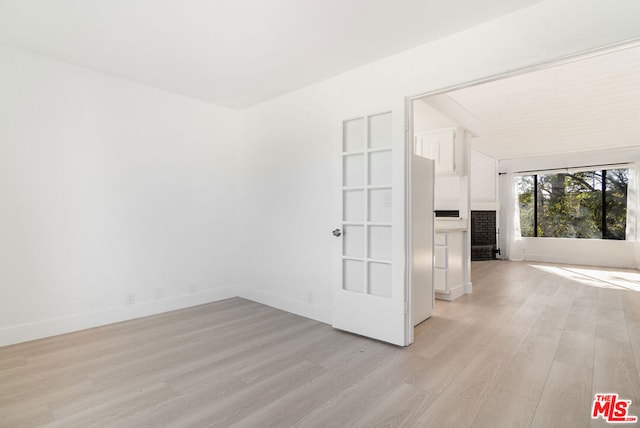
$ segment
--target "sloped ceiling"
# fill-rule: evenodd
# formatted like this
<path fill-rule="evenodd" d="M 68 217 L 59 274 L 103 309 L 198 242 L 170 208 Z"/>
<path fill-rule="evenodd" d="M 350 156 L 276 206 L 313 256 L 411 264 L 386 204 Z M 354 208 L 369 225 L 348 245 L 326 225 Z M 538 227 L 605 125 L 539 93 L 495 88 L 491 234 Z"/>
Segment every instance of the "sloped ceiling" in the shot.
<path fill-rule="evenodd" d="M 471 27 L 536 3 L 541 0 L 483 0 L 481 6 L 473 0 L 150 0 L 0 0 L 0 43 L 224 106 L 242 108 L 264 101 L 365 64 Z"/>
<path fill-rule="evenodd" d="M 594 57 L 452 92 L 446 94 L 475 117 L 475 132 L 478 136 L 472 143 L 474 149 L 499 160 L 513 159 L 552 154 L 591 151 L 611 148 L 640 147 L 640 46 Z"/>

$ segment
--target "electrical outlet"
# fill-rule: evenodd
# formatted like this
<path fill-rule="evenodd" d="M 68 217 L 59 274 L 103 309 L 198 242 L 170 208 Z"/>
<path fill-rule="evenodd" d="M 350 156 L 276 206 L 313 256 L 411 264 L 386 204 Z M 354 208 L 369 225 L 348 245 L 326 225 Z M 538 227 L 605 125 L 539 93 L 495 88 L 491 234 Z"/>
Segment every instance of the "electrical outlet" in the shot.
<path fill-rule="evenodd" d="M 125 305 L 131 305 L 135 304 L 135 294 L 127 294 L 125 297 Z"/>

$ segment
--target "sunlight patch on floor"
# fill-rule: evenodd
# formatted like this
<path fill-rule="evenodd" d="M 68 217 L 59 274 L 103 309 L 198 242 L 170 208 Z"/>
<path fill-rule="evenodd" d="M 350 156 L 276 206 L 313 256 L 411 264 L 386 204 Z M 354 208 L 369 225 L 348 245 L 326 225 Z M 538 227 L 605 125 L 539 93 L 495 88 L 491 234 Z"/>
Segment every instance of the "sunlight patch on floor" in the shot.
<path fill-rule="evenodd" d="M 640 291 L 640 272 L 631 270 L 580 266 L 550 265 L 534 264 L 529 264 L 531 267 L 569 279 L 583 284 L 600 288 L 605 288 L 625 290 Z"/>

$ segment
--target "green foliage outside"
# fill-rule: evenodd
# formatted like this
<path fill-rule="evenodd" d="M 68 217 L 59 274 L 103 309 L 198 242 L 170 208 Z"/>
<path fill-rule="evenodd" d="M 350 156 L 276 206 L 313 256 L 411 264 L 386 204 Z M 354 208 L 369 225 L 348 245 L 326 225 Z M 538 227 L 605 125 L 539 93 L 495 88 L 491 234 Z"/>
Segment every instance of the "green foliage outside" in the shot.
<path fill-rule="evenodd" d="M 626 208 L 628 181 L 628 169 L 603 170 L 518 177 L 518 194 L 522 237 L 555 237 L 562 238 L 613 239 L 624 240 L 626 227 Z M 537 211 L 537 230 L 535 230 L 534 217 Z M 534 193 L 537 187 L 537 208 L 535 204 Z M 605 198 L 603 205 L 603 178 Z M 603 206 L 605 210 L 605 217 L 603 220 Z"/>

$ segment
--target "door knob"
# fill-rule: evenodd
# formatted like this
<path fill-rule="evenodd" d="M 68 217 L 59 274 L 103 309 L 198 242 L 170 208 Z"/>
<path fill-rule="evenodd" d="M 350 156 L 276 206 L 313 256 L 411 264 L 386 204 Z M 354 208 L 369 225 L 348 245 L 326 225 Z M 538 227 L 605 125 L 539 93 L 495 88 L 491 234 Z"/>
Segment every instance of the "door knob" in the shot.
<path fill-rule="evenodd" d="M 334 229 L 332 232 L 332 234 L 336 237 L 340 237 L 342 235 L 342 231 L 339 229 Z"/>

